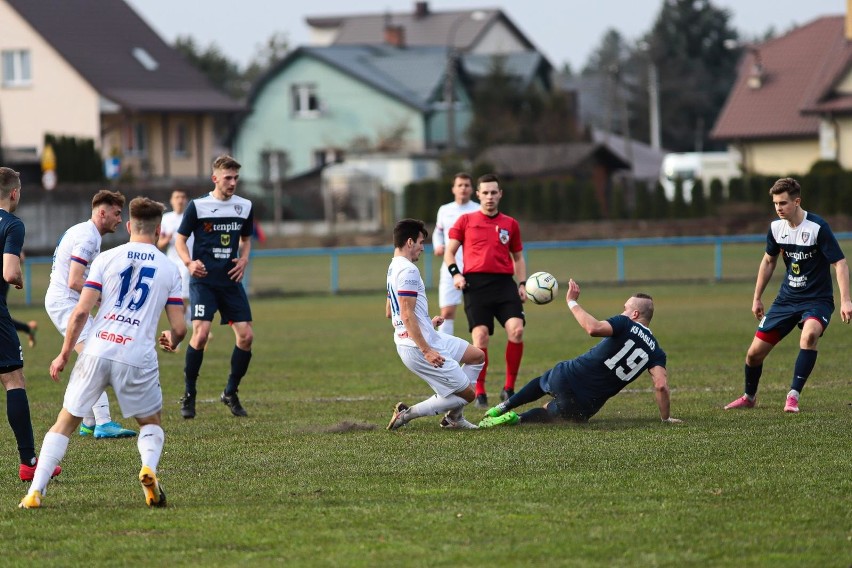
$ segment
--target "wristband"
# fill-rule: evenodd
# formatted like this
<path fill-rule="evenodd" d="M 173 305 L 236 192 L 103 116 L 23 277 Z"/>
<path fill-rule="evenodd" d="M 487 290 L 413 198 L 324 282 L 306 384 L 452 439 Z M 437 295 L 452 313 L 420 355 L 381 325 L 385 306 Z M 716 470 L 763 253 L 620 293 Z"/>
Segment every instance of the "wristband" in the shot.
<path fill-rule="evenodd" d="M 569 308 L 573 310 L 573 308 L 579 305 L 577 301 L 573 300 L 569 300 L 567 304 Z"/>
<path fill-rule="evenodd" d="M 454 276 L 461 273 L 456 263 L 447 266 L 449 273 L 453 276 Z"/>

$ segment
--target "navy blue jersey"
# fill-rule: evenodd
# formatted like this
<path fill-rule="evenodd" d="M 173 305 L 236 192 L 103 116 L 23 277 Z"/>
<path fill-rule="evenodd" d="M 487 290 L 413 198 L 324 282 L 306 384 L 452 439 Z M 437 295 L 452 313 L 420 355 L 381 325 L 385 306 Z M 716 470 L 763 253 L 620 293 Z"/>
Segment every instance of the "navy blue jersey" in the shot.
<path fill-rule="evenodd" d="M 0 210 L 0 242 L 3 254 L 12 254 L 20 257 L 24 243 L 25 233 L 25 228 L 23 222 L 13 214 L 1 209 Z M 6 317 L 10 317 L 7 306 L 6 297 L 10 285 L 0 276 L 0 315 Z M 0 267 L 2 267 L 2 260 L 0 260 Z"/>
<path fill-rule="evenodd" d="M 568 368 L 568 384 L 580 403 L 595 412 L 610 398 L 615 395 L 647 369 L 658 366 L 666 367 L 666 356 L 650 329 L 624 315 L 617 315 L 607 320 L 613 330 L 613 335 L 603 339 L 586 353 L 565 363 Z"/>
<path fill-rule="evenodd" d="M 185 211 L 178 233 L 187 237 L 194 235 L 195 240 L 191 251 L 193 260 L 201 260 L 206 268 L 207 276 L 203 278 L 192 276 L 192 280 L 212 284 L 233 284 L 227 273 L 235 266 L 233 260 L 239 256 L 240 237 L 251 237 L 253 230 L 253 210 L 251 201 L 236 195 L 224 201 L 214 198 L 212 194 L 192 200 Z"/>
<path fill-rule="evenodd" d="M 830 266 L 840 260 L 844 259 L 844 255 L 829 225 L 821 218 L 811 213 L 803 212 L 805 216 L 802 222 L 795 228 L 791 228 L 786 220 L 779 219 L 771 223 L 767 236 L 766 253 L 774 258 L 781 253 L 786 269 L 786 274 L 775 301 L 777 303 L 794 303 L 818 301 L 830 302 L 833 307 L 833 289 Z"/>

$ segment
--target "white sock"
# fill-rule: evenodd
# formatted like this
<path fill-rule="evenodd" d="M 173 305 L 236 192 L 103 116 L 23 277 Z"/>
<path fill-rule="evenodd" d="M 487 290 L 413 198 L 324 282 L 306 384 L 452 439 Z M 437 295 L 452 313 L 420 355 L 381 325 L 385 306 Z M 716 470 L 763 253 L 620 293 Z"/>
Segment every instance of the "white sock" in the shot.
<path fill-rule="evenodd" d="M 797 400 L 799 399 L 800 393 L 800 392 L 793 389 L 791 389 L 788 393 L 788 397 L 792 396 L 793 397 Z"/>
<path fill-rule="evenodd" d="M 439 415 L 464 406 L 468 403 L 464 399 L 454 394 L 452 394 L 447 397 L 442 397 L 435 395 L 411 407 L 409 413 L 409 420 L 420 417 Z"/>
<path fill-rule="evenodd" d="M 66 453 L 69 441 L 69 438 L 59 433 L 48 432 L 45 436 L 39 456 L 33 480 L 30 486 L 30 493 L 35 490 L 39 490 L 44 496 L 49 481 L 54 470 Z"/>
<path fill-rule="evenodd" d="M 470 380 L 470 385 L 475 385 L 477 379 L 484 365 L 484 362 L 476 365 L 466 364 L 462 366 L 462 370 L 467 378 Z"/>
<path fill-rule="evenodd" d="M 96 425 L 96 421 L 94 415 L 89 415 L 82 418 L 82 424 L 89 428 L 94 428 Z"/>
<path fill-rule="evenodd" d="M 143 466 L 148 466 L 156 473 L 164 444 L 165 435 L 163 429 L 158 425 L 149 424 L 141 427 L 138 437 L 137 444 L 138 450 L 140 454 Z"/>
<path fill-rule="evenodd" d="M 102 425 L 111 422 L 110 408 L 108 396 L 105 391 L 104 391 L 93 406 L 92 409 L 95 419 L 96 425 Z"/>
<path fill-rule="evenodd" d="M 454 319 L 445 319 L 443 324 L 439 325 L 437 329 L 442 332 L 450 335 L 454 335 Z"/>

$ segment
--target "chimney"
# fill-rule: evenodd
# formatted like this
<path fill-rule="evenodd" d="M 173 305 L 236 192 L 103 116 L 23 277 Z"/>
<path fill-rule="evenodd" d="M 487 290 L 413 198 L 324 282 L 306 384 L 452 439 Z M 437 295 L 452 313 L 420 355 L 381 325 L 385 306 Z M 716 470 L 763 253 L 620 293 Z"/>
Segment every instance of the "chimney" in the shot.
<path fill-rule="evenodd" d="M 400 48 L 405 48 L 405 28 L 401 25 L 391 25 L 387 24 L 384 29 L 384 43 Z"/>
<path fill-rule="evenodd" d="M 754 58 L 747 82 L 748 87 L 753 90 L 760 89 L 763 85 L 766 73 L 762 61 L 759 49 L 756 47 L 750 49 Z M 852 2 L 852 0 L 847 1 Z"/>
<path fill-rule="evenodd" d="M 845 27 L 845 37 L 847 41 L 852 41 L 852 0 L 847 0 L 846 4 Z"/>
<path fill-rule="evenodd" d="M 414 15 L 416 19 L 420 19 L 424 18 L 429 15 L 429 7 L 428 2 L 424 1 L 416 1 L 415 4 L 415 11 Z M 852 0 L 848 0 L 848 2 L 852 2 Z"/>

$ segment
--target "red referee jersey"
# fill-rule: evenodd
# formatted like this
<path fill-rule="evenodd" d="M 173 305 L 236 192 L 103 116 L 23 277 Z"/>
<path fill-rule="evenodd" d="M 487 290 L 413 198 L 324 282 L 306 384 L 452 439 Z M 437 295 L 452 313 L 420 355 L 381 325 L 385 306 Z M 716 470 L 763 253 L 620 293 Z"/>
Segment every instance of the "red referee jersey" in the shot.
<path fill-rule="evenodd" d="M 495 217 L 489 217 L 479 210 L 459 217 L 455 224 L 449 231 L 449 238 L 460 241 L 462 245 L 464 266 L 464 273 L 514 274 L 514 264 L 511 253 L 520 252 L 523 248 L 519 226 L 515 219 L 499 212 Z"/>

